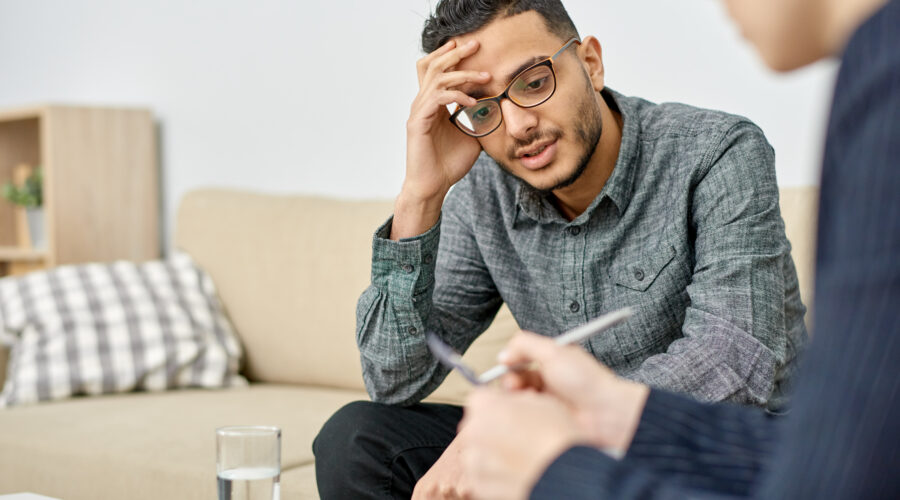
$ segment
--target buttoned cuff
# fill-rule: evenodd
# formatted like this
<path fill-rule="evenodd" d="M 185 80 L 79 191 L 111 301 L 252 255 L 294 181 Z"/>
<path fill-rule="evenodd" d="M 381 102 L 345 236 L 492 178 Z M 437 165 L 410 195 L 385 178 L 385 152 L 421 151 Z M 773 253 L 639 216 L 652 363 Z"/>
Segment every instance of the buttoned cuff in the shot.
<path fill-rule="evenodd" d="M 433 284 L 436 258 L 440 236 L 441 219 L 426 232 L 420 235 L 395 241 L 390 239 L 393 216 L 376 230 L 373 240 L 372 283 L 377 287 L 383 288 L 393 295 L 410 295 L 417 296 L 428 291 Z"/>

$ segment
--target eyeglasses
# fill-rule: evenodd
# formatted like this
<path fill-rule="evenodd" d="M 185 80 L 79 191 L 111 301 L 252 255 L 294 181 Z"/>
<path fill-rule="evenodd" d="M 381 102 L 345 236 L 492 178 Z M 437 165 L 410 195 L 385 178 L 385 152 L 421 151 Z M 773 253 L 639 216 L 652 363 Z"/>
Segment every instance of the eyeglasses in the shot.
<path fill-rule="evenodd" d="M 553 68 L 553 61 L 570 46 L 574 43 L 581 44 L 577 38 L 573 38 L 568 41 L 555 53 L 549 58 L 541 61 L 520 72 L 511 82 L 502 93 L 497 96 L 479 99 L 475 105 L 470 107 L 459 106 L 450 116 L 451 122 L 464 133 L 473 137 L 482 137 L 488 135 L 499 127 L 502 122 L 502 113 L 500 103 L 505 98 L 521 108 L 531 108 L 546 102 L 554 94 L 556 87 L 556 77 Z"/>

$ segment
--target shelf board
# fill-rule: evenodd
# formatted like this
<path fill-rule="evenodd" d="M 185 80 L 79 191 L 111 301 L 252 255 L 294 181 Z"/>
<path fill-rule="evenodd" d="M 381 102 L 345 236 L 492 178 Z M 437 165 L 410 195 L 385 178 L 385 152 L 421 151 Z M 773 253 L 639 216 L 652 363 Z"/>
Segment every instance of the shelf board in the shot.
<path fill-rule="evenodd" d="M 47 256 L 46 250 L 39 250 L 8 246 L 0 246 L 0 261 L 5 262 L 38 262 L 46 260 Z"/>
<path fill-rule="evenodd" d="M 6 109 L 0 111 L 0 121 L 4 122 L 9 121 L 14 121 L 32 119 L 40 119 L 46 107 L 45 105 L 35 105 L 35 106 Z"/>

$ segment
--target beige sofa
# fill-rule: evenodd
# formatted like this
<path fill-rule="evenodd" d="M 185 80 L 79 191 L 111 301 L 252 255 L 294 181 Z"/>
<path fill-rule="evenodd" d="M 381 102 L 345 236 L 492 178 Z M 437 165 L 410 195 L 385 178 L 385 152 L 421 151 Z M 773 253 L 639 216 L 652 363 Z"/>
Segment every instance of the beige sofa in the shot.
<path fill-rule="evenodd" d="M 245 348 L 246 362 L 243 372 L 252 383 L 249 387 L 225 390 L 189 390 L 82 398 L 0 410 L 0 494 L 25 490 L 69 500 L 124 499 L 215 499 L 215 427 L 234 424 L 270 424 L 283 428 L 281 489 L 283 499 L 317 498 L 311 442 L 322 424 L 337 408 L 353 400 L 366 399 L 354 337 L 355 301 L 368 282 L 372 232 L 391 213 L 390 201 L 348 201 L 305 196 L 273 196 L 221 190 L 200 190 L 185 196 L 177 215 L 175 243 L 211 274 Z M 782 208 L 799 273 L 804 301 L 810 303 L 812 256 L 816 191 L 813 187 L 782 190 Z M 466 354 L 467 360 L 482 368 L 492 365 L 494 355 L 517 327 L 505 307 L 489 331 Z M 468 387 L 453 373 L 430 399 L 460 403 Z"/>

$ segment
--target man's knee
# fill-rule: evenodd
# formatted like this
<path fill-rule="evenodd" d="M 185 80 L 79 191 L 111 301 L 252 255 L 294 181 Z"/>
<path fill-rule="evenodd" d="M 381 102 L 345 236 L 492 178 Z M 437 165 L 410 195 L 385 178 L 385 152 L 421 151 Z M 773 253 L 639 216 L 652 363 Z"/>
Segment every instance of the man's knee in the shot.
<path fill-rule="evenodd" d="M 380 491 L 389 494 L 395 491 L 411 490 L 417 479 L 426 471 L 455 436 L 456 427 L 462 415 L 462 408 L 448 405 L 420 404 L 407 407 L 394 406 L 366 401 L 357 401 L 342 407 L 325 423 L 313 443 L 316 467 L 316 475 L 320 493 L 323 498 L 361 498 L 370 497 Z M 397 468 L 395 461 L 402 453 L 404 467 Z"/>
<path fill-rule="evenodd" d="M 359 436 L 366 433 L 368 429 L 378 427 L 376 415 L 379 411 L 379 404 L 366 401 L 356 401 L 348 404 L 340 409 L 328 419 L 319 432 L 313 443 L 313 450 L 318 463 L 320 456 L 333 455 L 341 456 L 343 451 L 356 446 L 356 441 Z"/>
<path fill-rule="evenodd" d="M 313 452 L 315 456 L 316 477 L 320 494 L 323 498 L 365 498 L 359 494 L 367 491 L 369 495 L 377 495 L 380 479 L 385 473 L 383 462 L 388 455 L 390 445 L 383 437 L 384 429 L 389 426 L 384 417 L 387 406 L 367 401 L 355 401 L 344 406 L 328 419 L 313 442 Z"/>
<path fill-rule="evenodd" d="M 320 454 L 342 454 L 346 451 L 359 451 L 360 447 L 370 450 L 392 449 L 405 446 L 406 442 L 429 443 L 433 441 L 451 441 L 455 433 L 456 427 L 462 416 L 462 408 L 453 405 L 421 404 L 404 407 L 364 401 L 358 401 L 347 404 L 337 411 L 323 426 L 313 444 L 313 449 L 318 461 Z"/>

